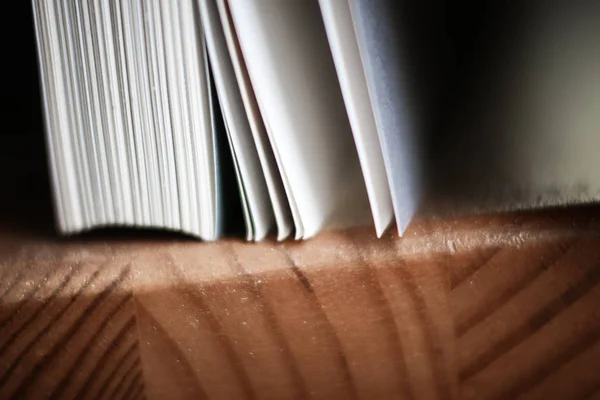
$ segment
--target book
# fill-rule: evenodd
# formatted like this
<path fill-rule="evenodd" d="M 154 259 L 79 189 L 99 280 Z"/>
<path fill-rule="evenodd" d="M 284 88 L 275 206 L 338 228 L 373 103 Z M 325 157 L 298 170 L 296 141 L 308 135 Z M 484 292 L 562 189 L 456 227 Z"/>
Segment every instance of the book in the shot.
<path fill-rule="evenodd" d="M 581 1 L 575 4 L 475 5 L 464 2 L 369 0 L 114 0 L 32 0 L 51 175 L 58 227 L 62 233 L 74 233 L 102 226 L 150 227 L 183 232 L 207 241 L 223 237 L 231 223 L 243 225 L 245 240 L 309 238 L 323 230 L 372 225 L 378 237 L 393 225 L 401 235 L 417 211 L 427 209 L 473 212 L 593 202 L 600 198 L 600 163 L 596 154 L 600 140 L 600 46 L 600 16 L 597 3 Z"/>

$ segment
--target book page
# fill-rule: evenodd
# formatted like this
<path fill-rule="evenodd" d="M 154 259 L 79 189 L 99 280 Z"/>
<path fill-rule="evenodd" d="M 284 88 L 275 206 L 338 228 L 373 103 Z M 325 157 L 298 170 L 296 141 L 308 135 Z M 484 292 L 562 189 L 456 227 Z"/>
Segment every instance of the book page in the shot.
<path fill-rule="evenodd" d="M 416 210 L 421 197 L 422 186 L 421 151 L 418 115 L 419 107 L 410 86 L 416 78 L 409 75 L 409 64 L 417 62 L 408 50 L 405 29 L 406 22 L 403 14 L 405 5 L 395 0 L 349 0 L 353 19 L 373 110 L 382 148 L 399 235 L 403 233 Z"/>
<path fill-rule="evenodd" d="M 297 220 L 296 229 L 299 225 L 299 217 L 292 219 L 292 208 L 297 215 L 297 206 L 291 207 L 287 197 L 283 178 L 274 155 L 250 81 L 230 14 L 229 7 L 225 0 L 216 0 L 221 22 L 237 83 L 248 120 L 251 132 L 253 136 L 267 186 L 275 217 L 277 228 L 277 239 L 282 240 L 288 237 L 294 228 L 294 219 Z"/>
<path fill-rule="evenodd" d="M 248 240 L 263 240 L 275 222 L 273 211 L 261 165 L 237 84 L 216 4 L 212 2 L 200 2 L 200 12 L 205 32 L 208 52 L 218 96 L 233 157 L 245 212 L 250 222 Z"/>
<path fill-rule="evenodd" d="M 394 217 L 390 191 L 380 143 L 371 105 L 363 67 L 359 51 L 348 2 L 335 0 L 319 0 L 320 5 L 329 42 L 341 88 L 357 148 L 368 193 L 377 235 L 381 236 Z"/>
<path fill-rule="evenodd" d="M 251 0 L 230 0 L 229 5 L 255 94 L 273 143 L 280 157 L 302 220 L 305 238 L 310 237 L 325 228 L 366 224 L 372 217 L 356 150 L 318 4 L 300 2 Z"/>

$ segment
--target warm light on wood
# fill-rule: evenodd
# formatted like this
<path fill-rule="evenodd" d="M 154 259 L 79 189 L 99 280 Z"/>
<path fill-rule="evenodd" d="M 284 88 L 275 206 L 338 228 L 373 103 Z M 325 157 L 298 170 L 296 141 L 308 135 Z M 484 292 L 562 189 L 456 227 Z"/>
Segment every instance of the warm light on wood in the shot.
<path fill-rule="evenodd" d="M 0 258 L 0 398 L 95 398 L 120 399 L 276 398 L 535 399 L 580 399 L 600 396 L 600 239 L 597 208 L 567 210 L 448 220 L 417 220 L 401 240 L 390 236 L 377 241 L 370 231 L 330 232 L 305 242 L 247 244 L 235 240 L 210 244 L 159 239 L 124 241 L 79 238 L 60 242 L 32 237 L 15 246 L 5 247 Z"/>

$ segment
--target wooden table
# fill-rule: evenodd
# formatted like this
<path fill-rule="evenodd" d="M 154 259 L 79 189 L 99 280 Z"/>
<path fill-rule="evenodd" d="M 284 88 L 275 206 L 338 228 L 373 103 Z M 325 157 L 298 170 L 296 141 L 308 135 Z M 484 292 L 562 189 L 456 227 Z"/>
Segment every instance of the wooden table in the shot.
<path fill-rule="evenodd" d="M 328 232 L 306 242 L 248 244 L 231 240 L 212 244 L 195 242 L 181 237 L 149 235 L 114 238 L 108 233 L 59 239 L 49 230 L 35 230 L 10 223 L 0 236 L 0 398 L 181 399 L 213 398 L 432 399 L 600 399 L 600 207 L 585 207 L 573 209 L 446 219 L 418 219 L 401 240 L 390 234 L 378 241 L 369 230 Z"/>

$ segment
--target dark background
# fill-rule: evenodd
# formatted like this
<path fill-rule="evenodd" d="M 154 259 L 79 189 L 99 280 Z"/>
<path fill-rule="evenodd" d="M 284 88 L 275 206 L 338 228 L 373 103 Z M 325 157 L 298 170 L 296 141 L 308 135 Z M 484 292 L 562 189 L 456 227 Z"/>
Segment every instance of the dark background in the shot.
<path fill-rule="evenodd" d="M 34 26 L 30 1 L 6 2 L 4 13 L 4 20 L 0 29 L 2 60 L 1 116 L 0 139 L 0 227 L 5 233 L 9 230 L 32 231 L 39 233 L 48 233 L 53 231 L 53 215 L 46 158 L 45 143 L 39 88 Z"/>

